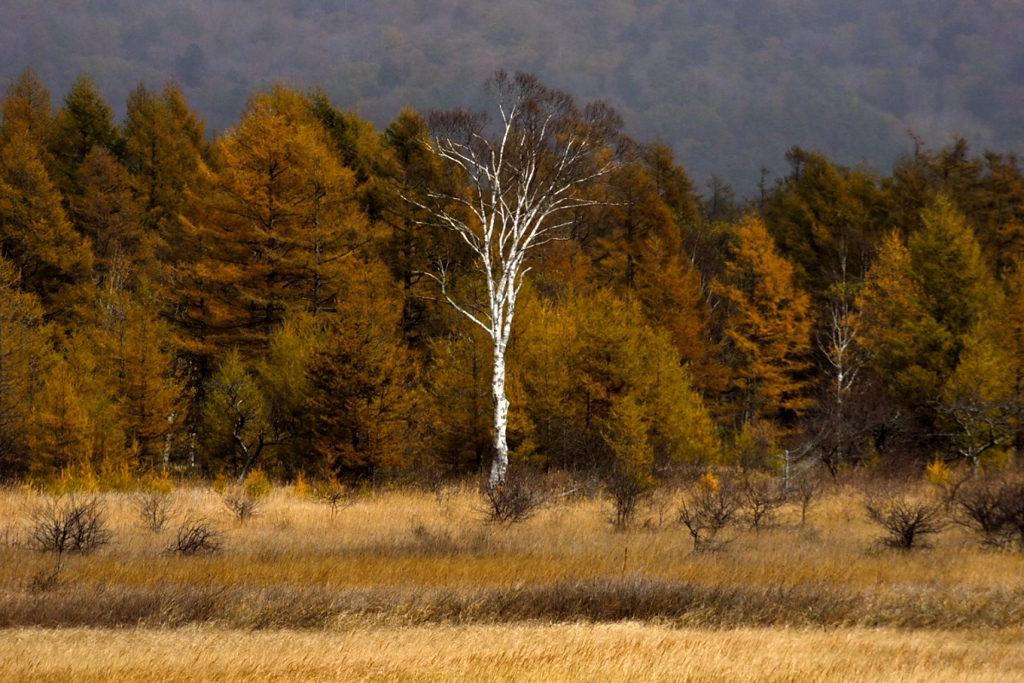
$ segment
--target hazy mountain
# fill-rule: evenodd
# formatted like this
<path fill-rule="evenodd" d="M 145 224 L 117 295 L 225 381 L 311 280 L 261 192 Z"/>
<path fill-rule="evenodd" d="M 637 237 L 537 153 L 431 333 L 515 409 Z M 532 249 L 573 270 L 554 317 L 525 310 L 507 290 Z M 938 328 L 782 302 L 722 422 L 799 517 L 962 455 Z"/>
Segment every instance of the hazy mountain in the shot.
<path fill-rule="evenodd" d="M 118 111 L 130 89 L 140 81 L 156 86 L 173 76 L 213 130 L 232 125 L 250 91 L 278 79 L 324 86 L 339 107 L 354 108 L 382 127 L 406 104 L 420 109 L 479 103 L 483 79 L 497 68 L 528 71 L 584 100 L 603 97 L 618 108 L 636 137 L 668 140 L 696 179 L 717 173 L 750 193 L 763 165 L 779 175 L 786 171 L 783 152 L 793 144 L 815 149 L 844 164 L 865 160 L 884 169 L 909 143 L 908 128 L 938 147 L 954 133 L 964 134 L 976 148 L 988 147 L 1005 152 L 1024 152 L 1024 3 L 1019 0 L 867 0 L 856 3 L 813 0 L 375 0 L 6 0 L 0 7 L 0 78 L 9 79 L 31 65 L 59 98 L 81 70 L 89 71 Z"/>

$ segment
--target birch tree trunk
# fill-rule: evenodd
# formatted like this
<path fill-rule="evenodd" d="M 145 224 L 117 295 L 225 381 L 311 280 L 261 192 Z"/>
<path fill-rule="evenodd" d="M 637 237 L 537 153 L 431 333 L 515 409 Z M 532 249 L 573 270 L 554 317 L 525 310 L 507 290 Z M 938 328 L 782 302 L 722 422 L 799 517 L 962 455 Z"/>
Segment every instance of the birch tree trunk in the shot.
<path fill-rule="evenodd" d="M 505 480 L 508 464 L 507 428 L 509 403 L 505 391 L 505 374 L 506 370 L 504 353 L 496 344 L 493 362 L 492 395 L 494 406 L 494 420 L 493 445 L 494 453 L 489 480 L 489 485 L 493 488 L 499 485 Z"/>
<path fill-rule="evenodd" d="M 488 114 L 458 109 L 431 113 L 428 120 L 432 149 L 445 166 L 448 187 L 427 187 L 421 195 L 405 197 L 432 217 L 428 224 L 455 232 L 472 251 L 476 268 L 486 281 L 487 301 L 469 300 L 454 293 L 447 264 L 439 262 L 436 272 L 426 274 L 438 283 L 443 298 L 470 321 L 485 330 L 493 342 L 492 394 L 494 405 L 493 443 L 495 452 L 488 484 L 493 488 L 503 484 L 508 467 L 507 431 L 509 406 L 506 394 L 506 353 L 511 335 L 516 299 L 529 268 L 524 265 L 529 253 L 548 242 L 568 238 L 576 210 L 599 203 L 585 194 L 588 187 L 616 167 L 625 141 L 620 134 L 621 120 L 609 106 L 597 102 L 578 110 L 569 94 L 543 87 L 534 76 L 520 73 L 511 78 L 504 72 L 497 72 L 485 85 L 494 100 L 499 116 L 493 131 Z"/>

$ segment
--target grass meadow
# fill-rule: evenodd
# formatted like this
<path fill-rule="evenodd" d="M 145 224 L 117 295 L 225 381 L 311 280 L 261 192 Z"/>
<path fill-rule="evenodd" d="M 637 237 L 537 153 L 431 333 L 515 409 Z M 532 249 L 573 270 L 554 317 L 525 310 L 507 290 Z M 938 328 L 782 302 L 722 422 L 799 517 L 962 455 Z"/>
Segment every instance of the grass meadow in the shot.
<path fill-rule="evenodd" d="M 7 681 L 490 680 L 773 680 L 1024 680 L 1024 552 L 986 549 L 971 532 L 951 523 L 924 548 L 901 552 L 878 544 L 880 529 L 867 519 L 860 488 L 836 485 L 820 494 L 802 522 L 797 506 L 783 507 L 772 525 L 757 532 L 740 524 L 723 532 L 718 550 L 697 553 L 677 518 L 682 493 L 664 490 L 642 507 L 629 530 L 615 530 L 609 504 L 596 497 L 555 496 L 528 521 L 506 526 L 487 523 L 480 495 L 472 486 L 371 492 L 333 507 L 292 488 L 277 487 L 260 499 L 254 516 L 241 522 L 212 488 L 179 486 L 163 500 L 170 517 L 159 531 L 142 522 L 139 493 L 97 493 L 110 541 L 92 552 L 56 554 L 30 548 L 31 520 L 48 496 L 21 488 L 0 491 L 0 679 Z M 219 551 L 187 555 L 172 551 L 183 523 L 198 521 L 214 534 Z"/>

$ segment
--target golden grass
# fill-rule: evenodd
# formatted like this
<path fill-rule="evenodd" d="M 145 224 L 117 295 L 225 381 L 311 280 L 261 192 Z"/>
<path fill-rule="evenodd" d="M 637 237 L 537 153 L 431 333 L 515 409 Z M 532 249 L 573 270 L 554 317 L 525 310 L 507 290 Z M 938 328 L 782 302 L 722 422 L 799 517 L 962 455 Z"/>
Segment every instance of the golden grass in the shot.
<path fill-rule="evenodd" d="M 0 679 L 13 683 L 136 681 L 188 682 L 262 681 L 581 681 L 895 681 L 1024 681 L 1024 634 L 1018 631 L 944 632 L 879 629 L 810 630 L 782 629 L 692 630 L 629 622 L 612 624 L 442 626 L 334 631 L 242 631 L 200 627 L 172 630 L 0 630 Z"/>
<path fill-rule="evenodd" d="M 0 492 L 0 627 L 144 626 L 161 627 L 205 623 L 238 628 L 327 627 L 379 624 L 612 621 L 624 619 L 661 620 L 677 626 L 889 626 L 923 628 L 1024 628 L 1024 553 L 983 551 L 967 532 L 951 527 L 931 549 L 906 553 L 880 549 L 872 543 L 879 532 L 866 521 L 857 493 L 837 489 L 812 508 L 806 527 L 798 525 L 798 511 L 788 510 L 777 527 L 759 534 L 741 530 L 723 552 L 694 555 L 687 535 L 674 523 L 676 503 L 667 493 L 642 513 L 638 529 L 616 533 L 609 524 L 607 503 L 586 499 L 561 499 L 527 522 L 507 529 L 485 524 L 475 491 L 455 488 L 438 495 L 410 490 L 370 494 L 334 515 L 326 504 L 298 497 L 289 489 L 277 489 L 264 501 L 259 516 L 240 525 L 210 488 L 180 488 L 172 494 L 179 516 L 157 535 L 141 527 L 131 494 L 102 494 L 115 540 L 109 546 L 89 555 L 69 558 L 56 588 L 41 592 L 32 590 L 31 579 L 52 567 L 52 558 L 23 548 L 25 519 L 40 494 L 11 490 Z M 212 556 L 186 557 L 166 553 L 178 521 L 186 515 L 207 517 L 224 531 L 224 550 Z"/>
<path fill-rule="evenodd" d="M 463 488 L 441 492 L 392 491 L 369 494 L 333 515 L 328 506 L 277 488 L 262 503 L 259 516 L 241 525 L 211 489 L 181 487 L 172 494 L 178 516 L 159 534 L 142 527 L 131 494 L 101 494 L 114 542 L 90 555 L 68 557 L 57 585 L 41 589 L 31 580 L 53 568 L 53 557 L 25 548 L 26 523 L 41 494 L 20 490 L 0 491 L 0 674 L 3 681 L 561 681 L 857 680 L 862 681 L 1024 681 L 1024 553 L 985 551 L 969 533 L 954 527 L 941 534 L 931 549 L 909 552 L 880 550 L 855 490 L 835 489 L 814 508 L 805 527 L 791 508 L 776 527 L 759 534 L 739 530 L 723 552 L 696 555 L 675 520 L 678 501 L 666 493 L 643 511 L 637 529 L 614 532 L 605 502 L 588 499 L 560 499 L 525 523 L 506 528 L 484 524 L 476 492 Z M 205 517 L 223 531 L 224 548 L 215 555 L 186 557 L 165 552 L 184 517 Z"/>

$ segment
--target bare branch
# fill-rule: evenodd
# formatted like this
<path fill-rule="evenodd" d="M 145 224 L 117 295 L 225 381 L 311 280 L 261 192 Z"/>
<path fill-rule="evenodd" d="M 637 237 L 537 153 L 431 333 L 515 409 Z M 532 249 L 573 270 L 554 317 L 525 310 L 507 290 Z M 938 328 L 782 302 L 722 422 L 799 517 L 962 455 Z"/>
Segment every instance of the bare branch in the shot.
<path fill-rule="evenodd" d="M 599 202 L 585 195 L 586 188 L 616 168 L 619 156 L 627 146 L 619 132 L 623 121 L 604 103 L 590 104 L 580 111 L 567 93 L 546 88 L 533 75 L 498 71 L 484 85 L 496 105 L 498 116 L 494 121 L 485 113 L 458 109 L 429 113 L 428 120 L 432 149 L 445 166 L 452 186 L 431 188 L 426 191 L 427 202 L 405 199 L 432 217 L 431 224 L 455 232 L 474 254 L 488 293 L 487 317 L 479 315 L 452 296 L 447 272 L 441 262 L 437 273 L 426 274 L 439 285 L 443 299 L 470 321 L 488 332 L 494 344 L 493 395 L 495 410 L 494 446 L 496 455 L 490 479 L 492 488 L 503 482 L 508 454 L 506 439 L 508 401 L 505 396 L 505 353 L 511 333 L 516 301 L 529 269 L 524 266 L 528 254 L 544 244 L 566 238 L 576 219 L 560 217 Z"/>

